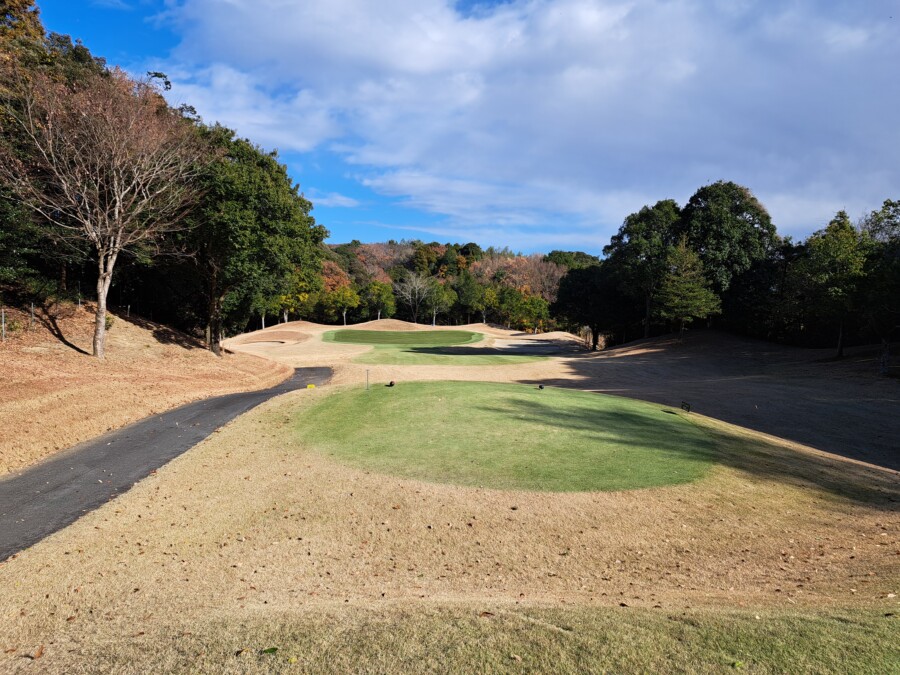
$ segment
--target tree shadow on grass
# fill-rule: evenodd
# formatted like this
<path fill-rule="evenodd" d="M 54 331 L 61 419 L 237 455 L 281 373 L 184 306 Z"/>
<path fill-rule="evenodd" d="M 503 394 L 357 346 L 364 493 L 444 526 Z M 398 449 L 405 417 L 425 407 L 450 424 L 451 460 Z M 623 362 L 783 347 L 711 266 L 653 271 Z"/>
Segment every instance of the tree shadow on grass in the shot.
<path fill-rule="evenodd" d="M 57 340 L 67 347 L 75 351 L 84 355 L 90 355 L 90 353 L 68 340 L 64 334 L 58 322 L 60 312 L 62 311 L 59 304 L 55 302 L 46 302 L 36 308 L 35 317 Z"/>
<path fill-rule="evenodd" d="M 522 345 L 524 346 L 512 346 L 508 348 L 478 347 L 456 347 L 452 346 L 440 347 L 409 346 L 403 350 L 409 352 L 426 355 L 457 356 L 550 356 L 568 353 L 558 346 L 549 349 Z"/>
<path fill-rule="evenodd" d="M 708 446 L 684 442 L 691 437 L 664 433 L 650 425 L 647 416 L 619 410 L 562 409 L 544 403 L 507 398 L 490 408 L 491 412 L 582 431 L 594 436 L 600 441 L 617 443 L 623 447 L 648 445 L 668 454 L 681 454 L 690 459 L 710 461 L 730 467 L 762 479 L 776 481 L 797 487 L 819 490 L 848 501 L 890 512 L 900 512 L 900 477 L 892 471 L 794 449 L 757 437 L 720 429 L 700 421 L 691 422 L 690 417 L 686 417 L 687 422 L 692 423 L 711 440 Z M 661 416 L 668 410 L 658 408 Z"/>
<path fill-rule="evenodd" d="M 186 349 L 205 349 L 206 347 L 203 341 L 199 339 L 186 334 L 166 326 L 135 316 L 128 316 L 124 314 L 118 314 L 117 318 L 150 332 L 157 341 L 163 344 L 167 344 L 176 345 Z"/>

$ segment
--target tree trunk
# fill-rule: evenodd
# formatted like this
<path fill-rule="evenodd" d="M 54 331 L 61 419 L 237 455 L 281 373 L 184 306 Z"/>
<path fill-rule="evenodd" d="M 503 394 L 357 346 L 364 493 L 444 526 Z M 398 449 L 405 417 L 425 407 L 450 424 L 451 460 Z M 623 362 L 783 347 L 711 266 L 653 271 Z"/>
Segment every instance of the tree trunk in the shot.
<path fill-rule="evenodd" d="M 381 311 L 380 307 L 377 311 L 377 320 L 380 320 L 381 316 Z"/>
<path fill-rule="evenodd" d="M 347 324 L 346 318 L 346 314 L 347 310 L 346 309 L 342 311 L 343 321 L 343 325 L 346 326 Z"/>
<path fill-rule="evenodd" d="M 599 327 L 593 327 L 589 327 L 591 331 L 592 351 L 597 351 L 598 347 L 599 339 L 600 335 L 600 331 Z"/>
<path fill-rule="evenodd" d="M 261 316 L 261 328 L 264 330 L 266 327 L 266 322 L 265 324 L 266 318 L 266 313 L 262 311 Z"/>
<path fill-rule="evenodd" d="M 837 351 L 836 358 L 843 358 L 844 354 L 843 333 L 843 319 L 841 319 L 839 323 L 839 331 L 838 338 Z"/>
<path fill-rule="evenodd" d="M 63 295 L 67 290 L 67 266 L 64 260 L 60 265 L 60 282 L 59 280 L 60 291 Z"/>
<path fill-rule="evenodd" d="M 436 323 L 436 310 L 433 310 L 432 327 L 435 327 Z"/>
<path fill-rule="evenodd" d="M 650 338 L 650 328 L 651 306 L 651 297 L 648 293 L 646 296 L 645 321 L 644 319 L 644 338 Z"/>
<path fill-rule="evenodd" d="M 97 306 L 95 317 L 95 326 L 93 342 L 93 355 L 101 361 L 105 358 L 106 321 L 107 309 L 107 297 L 111 282 L 113 270 L 117 258 L 118 250 L 98 251 Z"/>
<path fill-rule="evenodd" d="M 288 312 L 285 308 L 283 311 L 283 323 L 287 323 L 288 321 Z"/>
<path fill-rule="evenodd" d="M 222 342 L 224 338 L 222 325 L 221 312 L 221 302 L 222 298 L 211 294 L 209 306 L 209 314 L 207 326 L 207 346 L 216 356 L 222 356 Z"/>
<path fill-rule="evenodd" d="M 685 323 L 684 319 L 680 319 L 679 335 L 678 339 L 680 342 L 683 338 L 684 329 Z"/>

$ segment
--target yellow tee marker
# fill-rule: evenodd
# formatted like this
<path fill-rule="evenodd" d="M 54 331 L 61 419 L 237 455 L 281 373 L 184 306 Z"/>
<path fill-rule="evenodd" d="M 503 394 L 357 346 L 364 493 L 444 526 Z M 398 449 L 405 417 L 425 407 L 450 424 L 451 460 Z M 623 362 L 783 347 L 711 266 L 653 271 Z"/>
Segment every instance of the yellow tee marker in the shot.
<path fill-rule="evenodd" d="M 315 389 L 316 387 L 316 385 L 314 384 L 308 384 L 306 388 L 309 389 Z"/>

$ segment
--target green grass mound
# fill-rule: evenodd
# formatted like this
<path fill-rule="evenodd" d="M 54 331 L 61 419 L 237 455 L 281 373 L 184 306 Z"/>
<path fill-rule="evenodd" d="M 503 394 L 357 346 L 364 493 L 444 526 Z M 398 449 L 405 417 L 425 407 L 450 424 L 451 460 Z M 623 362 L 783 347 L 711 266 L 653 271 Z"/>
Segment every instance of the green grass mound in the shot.
<path fill-rule="evenodd" d="M 323 341 L 330 342 L 373 345 L 412 346 L 448 346 L 474 343 L 480 341 L 483 336 L 479 333 L 467 331 L 450 330 L 446 331 L 383 331 L 361 330 L 334 330 L 323 334 Z"/>
<path fill-rule="evenodd" d="M 503 489 L 550 491 L 607 491 L 654 487 L 687 482 L 702 477 L 712 463 L 713 444 L 708 434 L 679 415 L 668 412 L 658 405 L 623 398 L 570 390 L 474 382 L 403 382 L 392 388 L 381 385 L 337 392 L 301 414 L 297 430 L 306 446 L 361 468 L 421 480 Z"/>
<path fill-rule="evenodd" d="M 375 365 L 469 365 L 473 366 L 504 365 L 534 361 L 543 357 L 532 355 L 512 354 L 500 349 L 466 346 L 482 341 L 483 335 L 475 332 L 454 330 L 428 331 L 382 331 L 360 330 L 335 330 L 323 334 L 323 341 L 341 343 L 372 345 L 375 349 L 353 359 L 357 363 Z"/>

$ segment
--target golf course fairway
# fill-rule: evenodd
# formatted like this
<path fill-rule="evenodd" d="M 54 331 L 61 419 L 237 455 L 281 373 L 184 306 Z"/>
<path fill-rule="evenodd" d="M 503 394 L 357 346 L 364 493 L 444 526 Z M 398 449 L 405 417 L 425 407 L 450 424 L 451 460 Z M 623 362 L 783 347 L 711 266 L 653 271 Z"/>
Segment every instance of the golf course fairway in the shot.
<path fill-rule="evenodd" d="M 683 483 L 702 477 L 710 466 L 713 443 L 702 429 L 662 406 L 629 399 L 579 391 L 522 385 L 473 382 L 408 382 L 390 388 L 383 385 L 340 391 L 300 414 L 296 430 L 305 446 L 360 468 L 419 480 L 490 488 L 562 492 L 627 490 Z"/>

